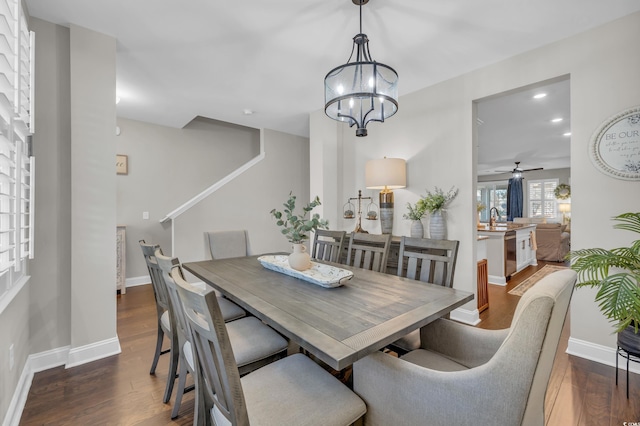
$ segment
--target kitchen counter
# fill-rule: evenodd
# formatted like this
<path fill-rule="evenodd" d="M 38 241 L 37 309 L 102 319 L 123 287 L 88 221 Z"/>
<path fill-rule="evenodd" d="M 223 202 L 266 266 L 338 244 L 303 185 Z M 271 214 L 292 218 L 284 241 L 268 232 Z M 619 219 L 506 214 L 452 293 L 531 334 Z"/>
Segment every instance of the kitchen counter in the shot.
<path fill-rule="evenodd" d="M 535 247 L 535 224 L 498 224 L 498 226 L 491 227 L 487 225 L 484 230 L 480 224 L 477 232 L 479 236 L 487 237 L 488 282 L 492 284 L 505 286 L 510 277 L 530 265 L 537 265 Z"/>

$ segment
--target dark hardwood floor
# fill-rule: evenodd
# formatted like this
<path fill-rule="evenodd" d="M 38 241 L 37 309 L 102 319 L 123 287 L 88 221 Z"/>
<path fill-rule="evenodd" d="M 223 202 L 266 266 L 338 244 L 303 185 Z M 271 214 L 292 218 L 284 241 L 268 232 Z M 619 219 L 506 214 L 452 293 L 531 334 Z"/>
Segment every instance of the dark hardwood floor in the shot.
<path fill-rule="evenodd" d="M 60 367 L 35 374 L 20 425 L 187 425 L 192 423 L 193 392 L 184 396 L 179 417 L 174 421 L 170 420 L 171 404 L 162 404 L 162 397 L 166 380 L 167 356 L 162 356 L 155 375 L 148 375 L 156 336 L 154 299 L 150 285 L 128 288 L 126 295 L 118 297 L 118 334 L 122 350 L 122 354 L 69 369 Z M 627 401 L 625 392 L 626 380 L 623 371 L 619 376 L 619 386 L 615 386 L 615 369 L 566 354 L 569 329 L 566 323 L 563 333 L 548 388 L 546 399 L 546 424 L 552 426 L 587 425 L 622 425 L 626 422 L 640 422 L 640 375 L 630 374 L 630 397 Z M 490 307 L 482 313 L 480 327 L 494 329 L 508 327 L 519 297 L 508 295 L 508 291 L 545 264 L 541 262 L 537 267 L 530 267 L 513 278 L 506 287 L 489 285 Z"/>

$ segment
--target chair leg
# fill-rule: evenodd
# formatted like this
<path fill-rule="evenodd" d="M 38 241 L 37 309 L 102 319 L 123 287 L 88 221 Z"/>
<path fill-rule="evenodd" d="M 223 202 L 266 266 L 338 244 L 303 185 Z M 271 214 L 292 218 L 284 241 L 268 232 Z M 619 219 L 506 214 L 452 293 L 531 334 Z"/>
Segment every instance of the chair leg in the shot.
<path fill-rule="evenodd" d="M 617 387 L 618 384 L 618 365 L 619 365 L 618 361 L 620 349 L 620 347 L 618 347 L 618 350 L 616 352 L 616 379 L 615 383 Z"/>
<path fill-rule="evenodd" d="M 630 355 L 628 351 L 627 353 L 627 357 L 626 376 L 626 394 L 628 400 L 629 398 L 629 363 Z"/>
<path fill-rule="evenodd" d="M 168 403 L 171 397 L 172 392 L 175 382 L 177 370 L 179 353 L 178 344 L 174 337 L 172 337 L 171 342 L 171 349 L 170 351 L 171 355 L 167 380 L 163 402 Z"/>
<path fill-rule="evenodd" d="M 162 346 L 164 338 L 164 332 L 161 327 L 158 321 L 158 327 L 157 340 L 155 352 L 150 371 L 151 375 L 155 374 L 155 372 L 158 362 L 160 356 L 162 352 Z"/>
<path fill-rule="evenodd" d="M 187 375 L 186 360 L 182 357 L 180 357 L 179 362 L 178 387 L 176 391 L 176 396 L 171 416 L 171 419 L 175 419 L 178 415 L 183 395 L 185 393 L 186 379 Z"/>

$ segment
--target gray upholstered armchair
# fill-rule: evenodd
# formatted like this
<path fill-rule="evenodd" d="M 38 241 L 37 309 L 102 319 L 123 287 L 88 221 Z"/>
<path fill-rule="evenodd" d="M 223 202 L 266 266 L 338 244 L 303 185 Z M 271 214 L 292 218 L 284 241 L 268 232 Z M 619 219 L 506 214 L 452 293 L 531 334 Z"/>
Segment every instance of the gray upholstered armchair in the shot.
<path fill-rule="evenodd" d="M 576 279 L 575 271 L 568 269 L 547 276 L 524 294 L 518 305 L 510 328 L 503 330 L 483 330 L 444 319 L 439 319 L 421 329 L 421 348 L 399 358 L 379 352 L 354 363 L 354 390 L 364 399 L 368 409 L 365 418 L 365 425 L 427 425 L 431 426 L 459 424 L 490 425 L 544 425 L 544 398 L 561 332 Z"/>

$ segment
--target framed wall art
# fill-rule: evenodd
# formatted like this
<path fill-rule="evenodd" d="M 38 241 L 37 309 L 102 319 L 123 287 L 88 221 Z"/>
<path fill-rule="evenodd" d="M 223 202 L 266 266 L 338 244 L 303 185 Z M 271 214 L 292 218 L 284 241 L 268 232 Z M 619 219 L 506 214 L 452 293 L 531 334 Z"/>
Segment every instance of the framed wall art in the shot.
<path fill-rule="evenodd" d="M 600 125 L 593 135 L 589 145 L 590 159 L 598 170 L 614 178 L 626 180 L 640 180 L 640 105 L 626 110 L 611 117 Z"/>
<path fill-rule="evenodd" d="M 118 175 L 127 175 L 128 173 L 128 156 L 126 155 L 116 155 L 116 171 Z"/>

